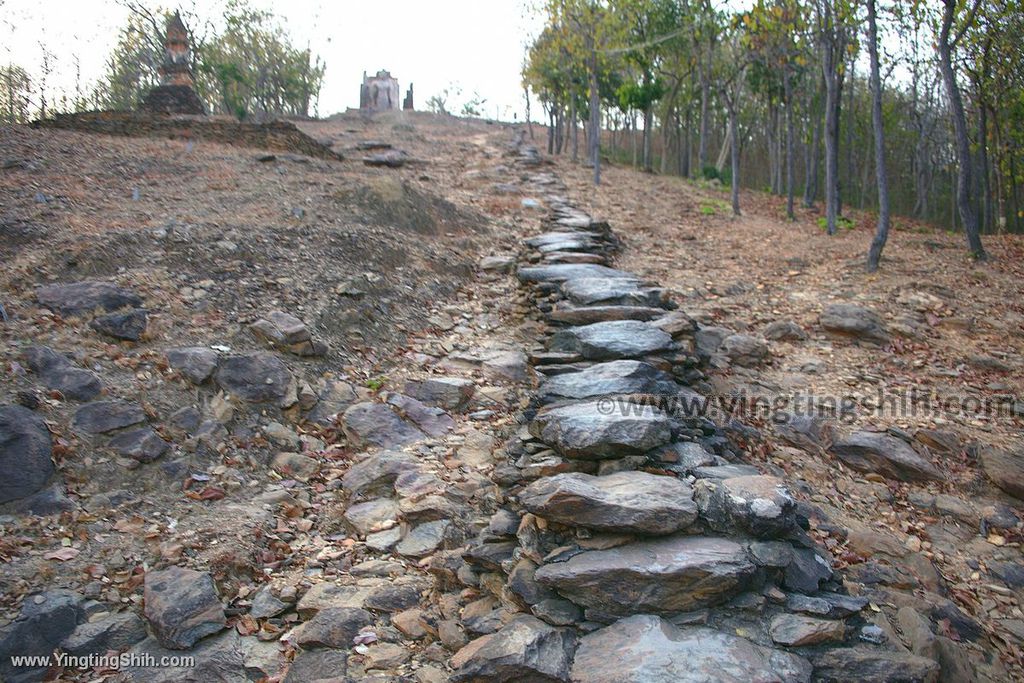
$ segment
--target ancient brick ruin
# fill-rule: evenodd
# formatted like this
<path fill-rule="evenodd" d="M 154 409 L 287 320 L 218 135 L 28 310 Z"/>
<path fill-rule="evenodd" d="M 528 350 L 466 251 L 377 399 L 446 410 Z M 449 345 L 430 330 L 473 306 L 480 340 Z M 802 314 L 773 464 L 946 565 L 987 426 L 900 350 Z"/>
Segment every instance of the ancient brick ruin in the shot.
<path fill-rule="evenodd" d="M 165 52 L 164 61 L 160 68 L 161 84 L 150 91 L 141 104 L 140 109 L 151 113 L 204 115 L 206 113 L 203 104 L 194 89 L 194 77 L 191 66 L 191 52 L 187 29 L 177 12 L 168 22 L 165 39 Z"/>
<path fill-rule="evenodd" d="M 360 89 L 360 111 L 375 112 L 398 110 L 400 106 L 400 90 L 398 82 L 387 70 L 379 70 L 374 77 L 368 77 L 364 71 L 363 80 Z M 411 105 L 411 97 L 407 96 L 407 100 Z"/>

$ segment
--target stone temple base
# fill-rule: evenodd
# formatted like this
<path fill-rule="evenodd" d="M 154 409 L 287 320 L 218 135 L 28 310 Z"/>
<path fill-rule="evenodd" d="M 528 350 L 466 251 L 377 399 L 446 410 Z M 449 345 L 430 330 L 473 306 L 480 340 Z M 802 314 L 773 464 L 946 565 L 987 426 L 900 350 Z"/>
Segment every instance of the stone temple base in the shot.
<path fill-rule="evenodd" d="M 147 95 L 141 104 L 140 110 L 152 113 L 205 115 L 205 109 L 202 102 L 196 93 L 191 87 L 184 85 L 166 85 L 153 88 Z"/>

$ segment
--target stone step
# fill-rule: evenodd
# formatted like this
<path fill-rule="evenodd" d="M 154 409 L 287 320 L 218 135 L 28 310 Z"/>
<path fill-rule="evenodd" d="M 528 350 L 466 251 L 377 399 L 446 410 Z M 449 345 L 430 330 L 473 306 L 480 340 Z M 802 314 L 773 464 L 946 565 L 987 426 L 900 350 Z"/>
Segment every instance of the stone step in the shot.
<path fill-rule="evenodd" d="M 666 373 L 645 362 L 634 360 L 616 360 L 596 364 L 576 372 L 558 375 L 544 381 L 538 391 L 541 400 L 582 399 L 620 394 L 638 394 L 675 395 L 680 389 L 679 385 Z"/>
<path fill-rule="evenodd" d="M 561 288 L 562 293 L 569 301 L 578 306 L 605 305 L 628 306 L 642 306 L 656 308 L 669 308 L 668 292 L 661 288 L 643 285 L 640 281 L 623 278 L 575 278 L 563 282 Z"/>
<path fill-rule="evenodd" d="M 548 312 L 546 317 L 549 322 L 577 326 L 616 320 L 633 320 L 648 321 L 656 319 L 665 314 L 665 309 L 647 306 L 625 305 L 606 305 L 584 306 L 560 305 Z"/>
<path fill-rule="evenodd" d="M 518 495 L 519 500 L 529 511 L 551 521 L 563 524 L 613 532 L 659 535 L 673 533 L 686 528 L 697 519 L 697 510 L 690 485 L 673 477 L 658 476 L 642 472 L 630 471 L 598 477 L 581 473 L 567 473 L 537 480 Z"/>
<path fill-rule="evenodd" d="M 668 416 L 652 407 L 622 400 L 602 399 L 544 409 L 529 425 L 530 433 L 567 457 L 591 460 L 617 458 L 632 454 L 638 454 L 668 443 L 671 439 L 671 421 Z"/>
<path fill-rule="evenodd" d="M 576 683 L 706 683 L 712 681 L 756 681 L 764 683 L 797 683 L 810 681 L 812 672 L 810 663 L 795 654 L 760 646 L 744 638 L 702 627 L 678 627 L 654 615 L 637 615 L 619 621 L 582 638 L 573 663 L 570 679 Z"/>
<path fill-rule="evenodd" d="M 521 282 L 562 282 L 569 279 L 586 277 L 593 278 L 624 278 L 635 279 L 635 274 L 595 264 L 570 264 L 566 263 L 527 267 L 519 267 L 517 275 Z"/>
<path fill-rule="evenodd" d="M 536 578 L 539 583 L 554 589 L 564 597 L 588 609 L 588 616 L 627 616 L 638 613 L 673 614 L 721 604 L 752 586 L 758 571 L 744 547 L 735 541 L 719 537 L 674 536 L 638 542 L 606 550 L 585 551 L 564 562 L 546 564 L 537 570 Z"/>
<path fill-rule="evenodd" d="M 626 358 L 634 358 L 673 350 L 675 346 L 670 335 L 648 323 L 634 320 L 617 320 L 564 329 L 556 333 L 549 339 L 548 348 L 553 351 L 577 353 L 587 359 L 598 360 L 610 360 Z"/>

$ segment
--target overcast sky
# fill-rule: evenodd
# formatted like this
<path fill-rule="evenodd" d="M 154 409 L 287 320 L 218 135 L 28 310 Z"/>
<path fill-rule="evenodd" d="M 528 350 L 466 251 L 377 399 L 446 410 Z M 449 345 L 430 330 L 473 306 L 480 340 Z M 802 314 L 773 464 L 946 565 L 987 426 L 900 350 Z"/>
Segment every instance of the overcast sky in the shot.
<path fill-rule="evenodd" d="M 475 92 L 487 100 L 485 115 L 511 118 L 514 111 L 522 118 L 523 100 L 519 75 L 526 45 L 543 23 L 529 9 L 531 0 L 249 0 L 252 6 L 270 9 L 280 16 L 297 46 L 308 45 L 326 61 L 327 69 L 318 109 L 321 116 L 357 106 L 362 73 L 388 69 L 398 79 L 403 95 L 410 82 L 414 83 L 417 108 L 423 108 L 427 98 L 454 84 L 463 90 L 462 98 L 454 98 L 456 106 Z M 41 73 L 41 41 L 55 54 L 53 85 L 73 95 L 77 57 L 83 84 L 94 82 L 104 71 L 104 60 L 115 42 L 118 29 L 125 23 L 127 11 L 113 0 L 0 0 L 0 61 L 24 66 L 36 78 Z M 198 12 L 213 19 L 221 14 L 225 0 L 195 1 Z M 182 0 L 180 7 L 192 7 L 191 0 Z M 168 6 L 179 6 L 172 0 L 164 0 Z"/>

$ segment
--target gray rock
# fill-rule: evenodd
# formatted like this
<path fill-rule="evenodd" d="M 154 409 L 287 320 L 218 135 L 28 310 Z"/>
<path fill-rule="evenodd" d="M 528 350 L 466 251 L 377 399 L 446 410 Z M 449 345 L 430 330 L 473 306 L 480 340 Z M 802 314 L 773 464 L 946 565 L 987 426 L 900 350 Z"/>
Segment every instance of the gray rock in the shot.
<path fill-rule="evenodd" d="M 395 546 L 395 551 L 402 555 L 412 557 L 421 557 L 429 554 L 443 546 L 447 546 L 452 539 L 454 529 L 451 521 L 446 519 L 423 523 L 409 530 L 405 537 Z"/>
<path fill-rule="evenodd" d="M 609 360 L 638 357 L 670 350 L 674 346 L 670 335 L 646 322 L 633 320 L 616 320 L 569 328 L 556 333 L 549 339 L 548 348 L 553 351 L 576 353 L 590 360 Z"/>
<path fill-rule="evenodd" d="M 678 627 L 656 616 L 638 615 L 626 618 L 582 638 L 572 668 L 572 682 L 577 683 L 707 683 L 711 681 L 757 681 L 761 683 L 808 683 L 811 679 L 812 667 L 806 660 L 786 652 L 760 646 L 743 638 L 703 627 Z"/>
<path fill-rule="evenodd" d="M 623 616 L 639 612 L 667 614 L 720 604 L 746 589 L 754 577 L 756 569 L 741 545 L 727 538 L 677 536 L 640 542 L 605 550 L 585 551 L 564 562 L 546 564 L 537 571 L 536 578 L 542 584 L 553 588 L 565 597 L 582 606 L 615 616 Z"/>
<path fill-rule="evenodd" d="M 722 340 L 717 352 L 726 356 L 733 364 L 745 367 L 755 367 L 763 363 L 769 358 L 770 354 L 767 344 L 762 340 L 743 334 L 733 334 Z"/>
<path fill-rule="evenodd" d="M 307 416 L 307 420 L 323 426 L 333 426 L 335 417 L 347 408 L 358 401 L 358 397 L 352 386 L 348 383 L 336 380 L 325 380 L 323 389 L 317 394 L 317 403 Z"/>
<path fill-rule="evenodd" d="M 627 320 L 650 321 L 662 316 L 666 311 L 662 308 L 657 308 L 646 306 L 616 305 L 584 306 L 575 306 L 560 304 L 545 315 L 550 322 L 577 326 L 616 320 Z"/>
<path fill-rule="evenodd" d="M 130 680 L 136 683 L 251 683 L 245 667 L 245 659 L 238 633 L 233 628 L 222 634 L 204 639 L 185 655 L 194 658 L 194 664 L 187 666 L 129 666 L 124 669 Z M 149 637 L 130 650 L 136 661 L 160 661 L 164 658 L 179 658 L 184 655 L 180 650 L 166 649 L 155 637 Z"/>
<path fill-rule="evenodd" d="M 792 560 L 786 568 L 784 575 L 784 584 L 787 589 L 810 594 L 817 592 L 821 582 L 829 580 L 833 573 L 831 567 L 828 562 L 813 550 L 804 548 L 794 548 Z"/>
<path fill-rule="evenodd" d="M 671 376 L 642 361 L 630 360 L 617 360 L 595 364 L 580 371 L 557 375 L 544 381 L 540 388 L 539 393 L 544 400 L 565 399 L 580 399 L 619 394 L 629 394 L 638 393 L 668 396 L 676 394 L 680 388 Z"/>
<path fill-rule="evenodd" d="M 124 313 L 112 313 L 96 317 L 90 323 L 90 327 L 102 334 L 121 340 L 139 341 L 146 332 L 148 323 L 148 312 L 144 309 L 137 309 Z"/>
<path fill-rule="evenodd" d="M 402 473 L 419 469 L 421 466 L 418 460 L 412 455 L 398 451 L 382 451 L 352 465 L 342 478 L 342 488 L 354 498 L 392 493 L 395 481 Z"/>
<path fill-rule="evenodd" d="M 692 468 L 691 473 L 698 479 L 721 480 L 737 477 L 750 476 L 757 476 L 761 474 L 759 470 L 754 466 L 748 465 L 726 464 L 727 465 L 705 466 L 700 466 Z"/>
<path fill-rule="evenodd" d="M 800 612 L 822 616 L 832 619 L 841 619 L 859 612 L 869 603 L 866 598 L 844 595 L 833 593 L 819 592 L 816 596 L 812 597 L 799 594 L 792 594 L 787 597 L 786 608 L 793 612 Z"/>
<path fill-rule="evenodd" d="M 889 335 L 881 318 L 872 310 L 854 304 L 840 303 L 827 306 L 820 315 L 819 322 L 826 331 L 876 343 L 887 343 Z"/>
<path fill-rule="evenodd" d="M 790 647 L 799 647 L 832 642 L 841 642 L 845 635 L 845 624 L 841 621 L 826 619 L 819 619 L 806 616 L 791 614 L 780 614 L 773 618 L 769 627 L 769 635 L 775 643 Z"/>
<path fill-rule="evenodd" d="M 521 557 L 508 574 L 507 587 L 525 605 L 534 605 L 544 601 L 557 599 L 557 595 L 551 590 L 539 584 L 536 580 L 535 575 L 538 565 L 526 557 Z"/>
<path fill-rule="evenodd" d="M 830 451 L 847 465 L 860 472 L 876 472 L 889 477 L 903 481 L 943 481 L 946 477 L 927 460 L 916 452 L 903 440 L 881 433 L 860 431 L 833 442 Z"/>
<path fill-rule="evenodd" d="M 567 473 L 539 479 L 519 494 L 519 500 L 529 511 L 549 520 L 564 524 L 625 533 L 668 534 L 684 529 L 697 518 L 697 507 L 693 500 L 693 491 L 688 484 L 673 477 L 658 476 L 642 472 L 621 472 L 599 477 L 581 473 Z"/>
<path fill-rule="evenodd" d="M 353 644 L 353 639 L 362 628 L 373 624 L 375 620 L 372 614 L 364 609 L 347 607 L 332 607 L 317 611 L 313 617 L 303 625 L 295 641 L 302 649 L 327 648 L 349 649 Z"/>
<path fill-rule="evenodd" d="M 374 402 L 356 403 L 344 411 L 342 418 L 343 429 L 350 443 L 355 447 L 376 446 L 384 448 L 399 448 L 426 438 L 425 434 L 414 425 L 404 420 L 386 405 Z"/>
<path fill-rule="evenodd" d="M 144 586 L 145 616 L 160 644 L 167 648 L 179 650 L 191 648 L 197 641 L 224 628 L 226 624 L 226 617 L 212 578 L 209 574 L 179 567 L 170 567 L 166 569 L 146 573 Z"/>
<path fill-rule="evenodd" d="M 388 404 L 394 407 L 402 417 L 412 422 L 421 430 L 430 436 L 440 437 L 452 430 L 455 425 L 454 420 L 441 408 L 426 405 L 414 398 L 400 394 L 395 393 L 388 396 Z"/>
<path fill-rule="evenodd" d="M 100 620 L 85 623 L 77 627 L 73 633 L 62 642 L 61 649 L 73 655 L 82 656 L 93 654 L 101 655 L 109 650 L 124 651 L 147 637 L 145 622 L 131 610 L 110 615 Z"/>
<path fill-rule="evenodd" d="M 19 616 L 0 631 L 0 679 L 8 683 L 27 683 L 44 680 L 46 667 L 13 667 L 11 656 L 51 656 L 54 651 L 86 619 L 83 607 L 84 597 L 69 590 L 58 589 L 26 596 Z"/>
<path fill-rule="evenodd" d="M 364 604 L 365 609 L 381 612 L 392 613 L 400 612 L 415 607 L 419 604 L 422 593 L 430 587 L 431 583 L 420 581 L 410 583 L 385 585 L 374 589 L 365 599 Z"/>
<path fill-rule="evenodd" d="M 216 369 L 219 361 L 219 357 L 216 351 L 205 347 L 185 347 L 167 350 L 166 355 L 169 366 L 182 374 L 194 384 L 201 384 L 211 377 Z"/>
<path fill-rule="evenodd" d="M 324 649 L 301 652 L 292 662 L 282 683 L 315 683 L 319 681 L 326 683 L 348 683 L 351 679 L 346 677 L 348 667 L 346 651 Z"/>
<path fill-rule="evenodd" d="M 0 481 L 0 504 L 28 497 L 40 491 L 54 473 L 54 466 L 51 458 L 52 439 L 46 424 L 39 415 L 21 406 L 7 405 L 0 407 L 0 472 L 4 473 Z"/>
<path fill-rule="evenodd" d="M 763 335 L 765 339 L 783 341 L 801 341 L 808 338 L 807 333 L 797 324 L 790 320 L 782 320 L 771 323 L 764 328 Z"/>
<path fill-rule="evenodd" d="M 1024 500 L 1024 450 L 1019 449 L 1000 449 L 993 447 L 982 448 L 979 454 L 979 460 L 987 476 L 995 485 L 1006 493 L 1020 500 Z"/>
<path fill-rule="evenodd" d="M 775 430 L 784 441 L 795 447 L 814 453 L 829 446 L 832 440 L 832 428 L 829 422 L 817 416 L 782 413 L 774 423 Z"/>
<path fill-rule="evenodd" d="M 668 294 L 664 289 L 653 287 L 645 287 L 639 281 L 622 278 L 575 278 L 564 282 L 561 286 L 562 293 L 574 304 L 580 306 L 604 305 L 627 306 L 641 306 L 659 308 L 665 308 L 668 303 Z"/>
<path fill-rule="evenodd" d="M 250 610 L 250 615 L 256 619 L 261 619 L 273 617 L 278 615 L 289 609 L 290 605 L 274 596 L 269 586 L 265 586 L 254 596 Z"/>
<path fill-rule="evenodd" d="M 520 281 L 525 282 L 563 282 L 570 279 L 585 278 L 624 278 L 632 280 L 637 279 L 634 274 L 600 265 L 594 264 L 554 264 L 534 267 L 520 267 L 517 274 Z"/>
<path fill-rule="evenodd" d="M 714 326 L 702 326 L 694 333 L 695 350 L 700 357 L 709 357 L 718 351 L 721 345 L 726 338 L 734 334 L 733 330 L 727 328 Z"/>
<path fill-rule="evenodd" d="M 450 663 L 454 671 L 449 680 L 453 683 L 539 683 L 559 681 L 567 681 L 576 645 L 576 636 L 571 630 L 555 628 L 532 616 L 524 615 L 513 619 L 497 633 L 484 636 L 468 644 L 453 657 Z"/>
<path fill-rule="evenodd" d="M 938 663 L 930 659 L 904 652 L 865 646 L 838 648 L 821 651 L 810 657 L 814 665 L 815 680 L 824 683 L 847 683 L 852 680 L 861 683 L 935 683 L 938 679 L 940 668 Z"/>
<path fill-rule="evenodd" d="M 569 242 L 577 242 L 582 243 L 594 250 L 599 249 L 603 238 L 599 233 L 584 231 L 555 231 L 537 235 L 523 241 L 527 246 L 541 250 L 545 247 L 549 247 L 546 251 L 570 250 L 558 247 Z"/>
<path fill-rule="evenodd" d="M 531 606 L 531 610 L 533 614 L 547 623 L 556 626 L 568 626 L 580 621 L 584 618 L 583 610 L 570 601 L 562 599 L 545 599 Z"/>
<path fill-rule="evenodd" d="M 47 388 L 59 391 L 69 400 L 89 401 L 101 392 L 102 385 L 98 377 L 91 372 L 82 368 L 75 367 L 67 357 L 45 346 L 32 346 L 25 350 L 25 359 L 30 369 L 40 376 Z"/>
<path fill-rule="evenodd" d="M 355 504 L 349 507 L 344 514 L 344 520 L 362 536 L 382 530 L 384 522 L 390 521 L 396 523 L 400 513 L 398 503 L 392 499 L 383 498 Z"/>
<path fill-rule="evenodd" d="M 36 297 L 40 304 L 65 316 L 80 315 L 99 309 L 113 311 L 127 307 L 136 307 L 142 305 L 142 299 L 135 293 L 109 282 L 97 281 L 82 281 L 77 283 L 50 285 L 41 287 L 36 290 Z"/>
<path fill-rule="evenodd" d="M 73 426 L 80 431 L 92 434 L 106 433 L 145 422 L 147 418 L 145 413 L 138 403 L 131 402 L 116 400 L 97 401 L 83 405 L 75 412 L 72 422 Z"/>
<path fill-rule="evenodd" d="M 702 516 L 714 530 L 729 531 L 738 529 L 758 537 L 776 537 L 783 536 L 796 529 L 796 502 L 779 478 L 762 475 L 729 478 L 714 482 L 701 480 L 696 487 L 696 500 Z"/>
<path fill-rule="evenodd" d="M 157 459 L 168 450 L 169 444 L 160 437 L 152 428 L 147 426 L 142 428 L 128 431 L 117 435 L 111 439 L 108 445 L 111 449 L 123 456 L 132 458 L 140 462 L 147 463 Z"/>
<path fill-rule="evenodd" d="M 651 453 L 651 457 L 665 463 L 671 463 L 674 471 L 690 472 L 695 468 L 713 465 L 716 461 L 715 456 L 707 451 L 699 444 L 695 442 L 675 442 L 660 448 Z"/>
<path fill-rule="evenodd" d="M 529 426 L 530 433 L 568 457 L 584 459 L 620 458 L 626 455 L 641 453 L 668 443 L 671 438 L 671 422 L 667 415 L 650 406 L 611 399 L 602 399 L 547 409 L 538 413 Z"/>
<path fill-rule="evenodd" d="M 475 391 L 475 384 L 472 380 L 455 377 L 431 377 L 424 380 L 406 382 L 404 393 L 426 404 L 451 411 L 460 411 L 464 409 L 471 399 Z"/>
<path fill-rule="evenodd" d="M 276 355 L 269 353 L 256 353 L 254 354 L 228 356 L 222 360 L 215 374 L 216 383 L 228 393 L 243 401 L 254 403 L 274 403 L 284 407 L 293 383 L 292 375 L 284 363 Z"/>
<path fill-rule="evenodd" d="M 755 541 L 750 544 L 749 549 L 751 556 L 758 565 L 763 566 L 777 568 L 785 568 L 792 562 L 793 556 L 793 547 L 787 541 Z"/>

